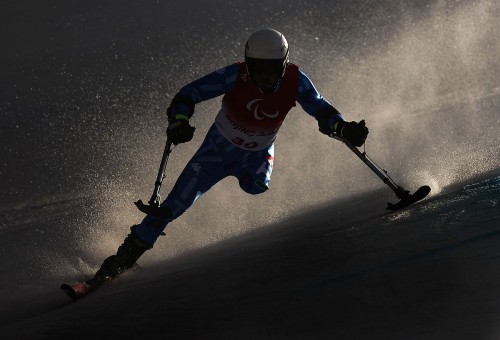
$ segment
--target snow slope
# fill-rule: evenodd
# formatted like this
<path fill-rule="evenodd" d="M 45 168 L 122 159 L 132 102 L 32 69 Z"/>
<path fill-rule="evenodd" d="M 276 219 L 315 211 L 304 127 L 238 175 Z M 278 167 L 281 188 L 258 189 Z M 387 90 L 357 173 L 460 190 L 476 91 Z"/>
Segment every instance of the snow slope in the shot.
<path fill-rule="evenodd" d="M 452 339 L 495 339 L 500 335 L 498 310 L 500 294 L 497 287 L 500 282 L 498 248 L 500 244 L 500 173 L 496 172 L 467 184 L 462 183 L 403 211 L 397 212 L 384 212 L 380 198 L 386 194 L 381 190 L 298 215 L 283 222 L 162 263 L 145 266 L 142 270 L 128 274 L 77 303 L 70 302 L 66 296 L 57 290 L 58 280 L 69 279 L 71 275 L 62 275 L 28 285 L 21 280 L 21 291 L 10 288 L 12 303 L 2 301 L 2 335 L 13 339 L 86 338 L 94 336 L 113 338 L 226 339 Z"/>

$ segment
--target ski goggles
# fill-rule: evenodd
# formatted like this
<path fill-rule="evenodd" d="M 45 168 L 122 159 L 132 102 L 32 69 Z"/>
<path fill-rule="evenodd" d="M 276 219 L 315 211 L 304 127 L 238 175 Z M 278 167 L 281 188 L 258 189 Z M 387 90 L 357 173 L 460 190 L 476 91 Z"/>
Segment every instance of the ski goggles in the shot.
<path fill-rule="evenodd" d="M 249 73 L 252 75 L 258 74 L 275 75 L 280 77 L 283 75 L 286 64 L 285 60 L 281 59 L 261 59 L 246 57 L 245 61 L 247 65 Z"/>

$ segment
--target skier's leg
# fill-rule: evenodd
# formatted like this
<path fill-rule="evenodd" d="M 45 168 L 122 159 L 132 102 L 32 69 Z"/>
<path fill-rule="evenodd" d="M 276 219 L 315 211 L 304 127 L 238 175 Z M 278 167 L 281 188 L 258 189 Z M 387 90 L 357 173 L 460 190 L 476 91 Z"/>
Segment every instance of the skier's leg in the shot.
<path fill-rule="evenodd" d="M 231 157 L 226 151 L 228 141 L 223 138 L 213 126 L 210 130 L 203 144 L 185 167 L 171 191 L 161 206 L 171 209 L 172 214 L 172 218 L 160 218 L 155 216 L 147 215 L 137 227 L 134 232 L 139 239 L 150 244 L 154 244 L 168 224 L 180 216 L 214 185 L 221 180 L 231 174 L 231 169 L 227 167 L 227 159 Z"/>
<path fill-rule="evenodd" d="M 130 233 L 126 238 L 124 242 L 118 249 L 117 253 L 107 258 L 103 263 L 93 279 L 86 282 L 92 285 L 98 285 L 104 282 L 109 278 L 115 278 L 127 269 L 133 266 L 137 260 L 146 250 L 151 249 L 159 236 L 163 231 L 167 224 L 184 213 L 201 195 L 207 191 L 216 183 L 230 174 L 224 166 L 224 158 L 220 151 L 220 145 L 221 141 L 211 129 L 201 147 L 186 166 L 175 184 L 173 189 L 161 206 L 172 209 L 173 217 L 166 219 L 147 215 L 140 224 L 132 227 Z"/>
<path fill-rule="evenodd" d="M 268 190 L 273 167 L 274 155 L 274 145 L 272 145 L 266 150 L 252 152 L 248 152 L 242 157 L 237 166 L 233 175 L 238 178 L 240 187 L 246 192 L 253 195 L 262 193 Z"/>

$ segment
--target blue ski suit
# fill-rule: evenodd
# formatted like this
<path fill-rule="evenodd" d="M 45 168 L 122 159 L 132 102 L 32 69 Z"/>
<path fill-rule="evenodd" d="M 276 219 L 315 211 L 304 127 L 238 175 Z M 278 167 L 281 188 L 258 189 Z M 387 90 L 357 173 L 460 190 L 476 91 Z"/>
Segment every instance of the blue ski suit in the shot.
<path fill-rule="evenodd" d="M 268 190 L 273 167 L 274 153 L 274 142 L 280 126 L 289 110 L 298 102 L 306 112 L 317 119 L 319 124 L 331 126 L 337 121 L 344 121 L 342 115 L 320 95 L 306 74 L 297 66 L 290 63 L 275 93 L 265 94 L 259 91 L 249 76 L 245 63 L 235 63 L 207 75 L 183 87 L 176 96 L 185 100 L 173 101 L 169 116 L 181 114 L 190 118 L 194 111 L 194 104 L 223 95 L 222 106 L 214 123 L 210 128 L 202 144 L 183 170 L 170 193 L 160 206 L 170 208 L 173 216 L 169 218 L 163 218 L 147 215 L 140 224 L 134 228 L 134 232 L 139 239 L 149 244 L 153 245 L 169 223 L 184 213 L 200 196 L 225 177 L 232 176 L 236 177 L 242 190 L 253 195 L 262 193 Z"/>

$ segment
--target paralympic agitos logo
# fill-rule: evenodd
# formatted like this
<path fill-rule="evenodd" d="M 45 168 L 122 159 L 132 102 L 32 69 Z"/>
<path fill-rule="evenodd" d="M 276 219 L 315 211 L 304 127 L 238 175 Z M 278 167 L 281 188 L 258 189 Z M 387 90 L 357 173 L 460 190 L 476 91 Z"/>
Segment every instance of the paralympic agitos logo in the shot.
<path fill-rule="evenodd" d="M 255 99 L 248 102 L 246 107 L 249 111 L 253 111 L 254 117 L 257 120 L 261 120 L 265 118 L 263 117 L 274 118 L 278 117 L 279 113 L 277 110 L 275 114 L 269 114 L 265 112 L 261 109 L 259 104 L 258 102 L 264 100 L 262 99 Z M 255 104 L 255 108 L 252 108 L 254 105 Z"/>

